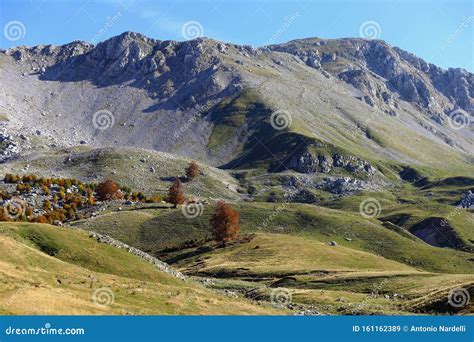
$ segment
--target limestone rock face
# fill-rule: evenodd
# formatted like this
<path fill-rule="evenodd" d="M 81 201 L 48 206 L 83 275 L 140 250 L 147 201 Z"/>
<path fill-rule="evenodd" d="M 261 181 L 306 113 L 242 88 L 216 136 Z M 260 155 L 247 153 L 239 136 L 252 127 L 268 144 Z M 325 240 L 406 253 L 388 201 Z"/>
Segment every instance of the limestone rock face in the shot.
<path fill-rule="evenodd" d="M 42 45 L 31 47 L 23 46 L 0 51 L 0 105 L 2 130 L 12 143 L 4 142 L 5 150 L 1 151 L 8 159 L 32 145 L 19 138 L 21 134 L 35 144 L 34 148 L 42 150 L 75 146 L 81 144 L 99 148 L 111 146 L 144 148 L 177 154 L 202 160 L 212 165 L 223 166 L 243 156 L 255 140 L 257 132 L 267 132 L 269 141 L 283 131 L 269 127 L 270 114 L 279 110 L 289 113 L 293 126 L 287 130 L 346 149 L 351 145 L 363 146 L 361 150 L 337 155 L 333 152 L 311 154 L 309 149 L 285 159 L 284 164 L 301 173 L 319 172 L 324 173 L 341 170 L 357 174 L 374 174 L 374 168 L 362 159 L 369 156 L 412 164 L 416 152 L 408 156 L 406 152 L 417 147 L 414 142 L 405 141 L 404 137 L 421 136 L 432 141 L 437 150 L 449 148 L 445 153 L 467 153 L 472 147 L 473 135 L 468 122 L 463 130 L 450 129 L 448 118 L 453 111 L 459 110 L 465 113 L 464 121 L 472 121 L 474 88 L 473 74 L 463 69 L 442 69 L 400 49 L 378 40 L 352 39 L 305 39 L 259 48 L 244 46 L 202 38 L 182 42 L 153 39 L 135 32 L 126 32 L 94 45 L 79 40 L 62 46 Z M 389 146 L 376 138 L 393 132 Z M 235 100 L 250 91 L 255 95 L 240 101 Z M 289 155 L 292 150 L 275 152 Z M 269 130 L 259 126 L 263 121 Z M 264 155 L 255 153 L 252 159 Z"/>
<path fill-rule="evenodd" d="M 274 51 L 282 51 L 296 55 L 304 61 L 309 66 L 326 69 L 330 73 L 353 86 L 361 92 L 361 99 L 372 106 L 378 106 L 385 109 L 397 106 L 395 99 L 399 98 L 415 104 L 428 113 L 438 113 L 445 114 L 459 107 L 474 116 L 474 109 L 472 100 L 474 96 L 474 75 L 464 69 L 452 68 L 445 70 L 427 62 L 408 52 L 379 40 L 352 39 L 324 40 L 314 38 L 297 40 L 284 44 L 271 46 Z M 337 60 L 344 60 L 344 66 L 334 65 Z M 332 50 L 332 54 L 320 52 Z"/>
<path fill-rule="evenodd" d="M 357 157 L 348 155 L 343 155 L 336 153 L 332 155 L 324 154 L 314 154 L 305 150 L 304 152 L 294 155 L 290 160 L 288 167 L 298 172 L 305 173 L 311 173 L 315 172 L 328 173 L 339 168 L 354 174 L 362 174 L 373 175 L 376 173 L 376 169 L 369 163 Z"/>

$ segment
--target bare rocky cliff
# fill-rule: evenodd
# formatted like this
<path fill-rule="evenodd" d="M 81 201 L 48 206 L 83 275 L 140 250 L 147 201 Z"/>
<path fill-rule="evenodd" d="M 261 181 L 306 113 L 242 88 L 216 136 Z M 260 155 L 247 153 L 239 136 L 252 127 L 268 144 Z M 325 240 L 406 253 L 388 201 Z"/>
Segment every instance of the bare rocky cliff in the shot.
<path fill-rule="evenodd" d="M 381 104 L 390 111 L 398 106 L 397 98 L 413 103 L 422 110 L 436 117 L 441 117 L 453 110 L 460 108 L 473 115 L 474 109 L 472 102 L 474 95 L 474 75 L 463 69 L 457 68 L 443 69 L 425 61 L 408 52 L 379 40 L 353 39 L 324 40 L 318 39 L 303 39 L 280 45 L 271 46 L 272 50 L 290 53 L 300 57 L 308 66 L 322 69 L 352 85 L 362 92 L 365 101 L 371 105 Z"/>
<path fill-rule="evenodd" d="M 182 42 L 155 40 L 134 32 L 127 32 L 95 45 L 82 42 L 74 42 L 61 46 L 19 47 L 0 52 L 0 107 L 2 119 L 4 158 L 14 156 L 18 151 L 45 150 L 82 144 L 97 146 L 130 146 L 169 152 L 204 160 L 213 165 L 223 165 L 239 159 L 258 142 L 274 147 L 276 139 L 289 139 L 289 147 L 299 139 L 311 139 L 310 146 L 321 143 L 340 149 L 364 168 L 372 170 L 366 159 L 380 159 L 398 163 L 417 163 L 436 167 L 436 156 L 447 156 L 452 162 L 462 166 L 470 160 L 473 140 L 472 127 L 474 82 L 472 73 L 461 69 L 444 70 L 400 49 L 378 40 L 350 39 L 325 40 L 313 38 L 260 48 L 224 43 L 205 38 Z M 280 154 L 290 158 L 282 163 L 299 169 L 321 164 L 316 157 L 309 161 L 286 153 L 270 148 L 272 154 Z M 287 113 L 292 121 L 283 130 L 271 128 L 270 121 L 275 111 Z M 470 120 L 460 129 L 451 129 L 448 120 L 452 111 L 462 111 L 462 119 Z M 252 162 L 258 160 L 262 154 L 254 154 Z M 280 136 L 286 132 L 292 136 Z"/>

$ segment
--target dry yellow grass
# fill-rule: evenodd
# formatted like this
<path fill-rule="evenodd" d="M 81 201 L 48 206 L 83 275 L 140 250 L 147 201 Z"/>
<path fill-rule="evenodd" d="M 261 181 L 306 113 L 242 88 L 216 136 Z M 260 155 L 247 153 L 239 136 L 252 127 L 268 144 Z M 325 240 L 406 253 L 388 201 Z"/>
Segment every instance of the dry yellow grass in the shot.
<path fill-rule="evenodd" d="M 341 246 L 332 246 L 313 240 L 306 239 L 302 237 L 280 234 L 258 234 L 250 242 L 244 244 L 215 251 L 205 259 L 204 267 L 200 268 L 200 272 L 209 273 L 242 270 L 249 274 L 272 275 L 306 273 L 311 272 L 374 271 L 416 273 L 416 270 L 406 265 L 369 253 Z"/>
<path fill-rule="evenodd" d="M 0 229 L 0 314 L 62 314 L 73 315 L 96 314 L 100 315 L 107 314 L 117 315 L 132 314 L 197 314 L 201 315 L 242 314 L 275 314 L 284 312 L 268 306 L 260 306 L 243 299 L 226 297 L 189 281 L 183 282 L 156 270 L 160 277 L 150 281 L 93 271 L 70 262 L 66 262 L 45 254 L 27 243 L 15 233 L 19 225 L 2 223 Z M 92 300 L 94 291 L 105 288 L 110 289 L 114 299 L 109 305 L 98 305 Z M 91 239 L 91 243 L 97 244 L 97 259 L 103 258 L 111 246 L 101 245 Z M 83 232 L 70 230 L 70 238 L 67 243 L 73 244 L 82 239 Z M 134 268 L 141 265 L 145 270 L 151 265 L 137 258 Z M 45 226 L 45 233 L 51 233 L 50 227 Z M 119 249 L 117 253 L 128 253 Z M 74 261 L 74 255 L 69 255 L 70 259 Z"/>

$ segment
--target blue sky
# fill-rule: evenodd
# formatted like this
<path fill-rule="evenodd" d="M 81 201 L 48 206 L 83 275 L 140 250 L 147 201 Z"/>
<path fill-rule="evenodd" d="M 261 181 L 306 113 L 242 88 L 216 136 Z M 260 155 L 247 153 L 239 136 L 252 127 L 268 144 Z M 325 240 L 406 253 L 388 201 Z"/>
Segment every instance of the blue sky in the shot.
<path fill-rule="evenodd" d="M 0 0 L 0 18 L 2 30 L 0 48 L 7 48 L 18 45 L 63 44 L 74 40 L 101 41 L 125 31 L 135 31 L 160 40 L 182 40 L 201 35 L 224 41 L 257 46 L 288 41 L 292 39 L 311 37 L 329 38 L 354 37 L 380 38 L 393 45 L 398 46 L 442 67 L 461 67 L 474 71 L 473 41 L 474 13 L 472 0 L 430 1 L 403 0 L 357 1 L 307 1 L 193 0 L 156 1 L 144 0 Z"/>

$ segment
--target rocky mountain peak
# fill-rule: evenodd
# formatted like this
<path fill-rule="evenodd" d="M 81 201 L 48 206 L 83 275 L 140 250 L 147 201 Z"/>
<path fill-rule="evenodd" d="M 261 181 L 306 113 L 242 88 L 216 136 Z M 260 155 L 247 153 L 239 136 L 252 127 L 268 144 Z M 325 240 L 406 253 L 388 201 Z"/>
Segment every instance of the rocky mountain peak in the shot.
<path fill-rule="evenodd" d="M 200 157 L 213 163 L 225 163 L 231 161 L 239 147 L 250 139 L 256 123 L 273 110 L 282 109 L 291 112 L 296 127 L 306 127 L 302 135 L 310 135 L 336 146 L 346 139 L 347 129 L 365 146 L 385 153 L 386 145 L 369 131 L 367 122 L 409 114 L 417 119 L 404 129 L 428 132 L 440 138 L 443 144 L 466 151 L 470 141 L 457 137 L 465 132 L 447 131 L 444 119 L 450 111 L 459 107 L 472 114 L 473 74 L 461 69 L 441 69 L 383 41 L 353 38 L 337 39 L 308 38 L 260 48 L 221 42 L 206 37 L 188 41 L 156 40 L 134 32 L 125 32 L 95 45 L 79 41 L 59 46 L 47 45 L 14 48 L 2 53 L 2 84 L 8 84 L 2 107 L 7 116 L 21 122 L 24 117 L 33 118 L 40 131 L 67 141 L 93 141 L 96 145 L 111 144 L 150 148 L 169 152 L 177 150 L 185 156 L 206 155 Z M 104 108 L 113 113 L 113 124 L 110 130 L 99 133 L 91 123 L 91 114 Z M 179 147 L 174 140 L 162 139 L 160 135 L 178 132 L 181 127 L 189 127 L 188 120 L 196 124 L 196 132 L 186 131 L 191 137 L 189 145 Z M 329 120 L 336 131 L 327 133 L 320 121 Z M 209 150 L 213 140 L 219 141 L 219 151 Z M 74 131 L 74 139 L 66 133 L 57 134 L 61 129 L 65 132 Z M 314 159 L 326 154 L 317 152 Z M 398 154 L 396 158 L 405 160 L 405 156 Z M 221 118 L 212 111 L 224 113 Z M 191 120 L 197 112 L 200 119 Z M 59 113 L 54 118 L 48 113 Z"/>
<path fill-rule="evenodd" d="M 322 69 L 352 85 L 363 93 L 364 100 L 371 106 L 377 106 L 391 113 L 397 105 L 397 97 L 417 106 L 430 115 L 439 118 L 456 109 L 460 108 L 474 116 L 472 100 L 474 93 L 474 82 L 473 74 L 464 69 L 451 69 L 445 70 L 425 61 L 411 53 L 390 45 L 382 40 L 372 40 L 355 38 L 325 40 L 321 39 L 308 39 L 292 41 L 284 44 L 270 46 L 273 50 L 286 52 L 298 56 L 309 66 Z"/>
<path fill-rule="evenodd" d="M 160 43 L 160 41 L 148 38 L 141 34 L 133 32 L 125 32 L 120 35 L 111 38 L 96 45 L 94 51 L 95 54 L 110 60 L 114 60 L 125 54 L 131 55 L 132 58 L 140 60 L 151 52 L 154 46 Z"/>

